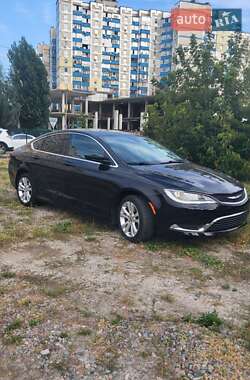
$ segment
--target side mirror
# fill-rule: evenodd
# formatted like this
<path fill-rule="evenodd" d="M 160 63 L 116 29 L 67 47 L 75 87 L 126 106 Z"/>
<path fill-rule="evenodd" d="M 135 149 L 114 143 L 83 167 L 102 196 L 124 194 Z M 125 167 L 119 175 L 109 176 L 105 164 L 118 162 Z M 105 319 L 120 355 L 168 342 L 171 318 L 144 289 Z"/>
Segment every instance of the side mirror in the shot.
<path fill-rule="evenodd" d="M 112 165 L 112 161 L 109 158 L 105 157 L 104 156 L 102 160 L 100 160 L 100 167 L 99 165 L 100 170 L 105 170 L 110 169 L 108 168 Z"/>
<path fill-rule="evenodd" d="M 87 156 L 86 154 L 85 158 L 90 160 L 93 161 L 100 163 L 100 166 L 106 167 L 110 167 L 108 166 L 112 165 L 112 162 L 108 157 L 99 155 L 96 155 L 92 154 L 94 155 L 92 155 Z"/>

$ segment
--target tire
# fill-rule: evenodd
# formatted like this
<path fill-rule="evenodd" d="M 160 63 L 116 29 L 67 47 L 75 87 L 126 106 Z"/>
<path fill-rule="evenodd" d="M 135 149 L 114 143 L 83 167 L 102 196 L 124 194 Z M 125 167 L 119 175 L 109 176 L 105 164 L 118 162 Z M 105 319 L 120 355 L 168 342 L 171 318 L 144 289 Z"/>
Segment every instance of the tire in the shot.
<path fill-rule="evenodd" d="M 3 142 L 0 142 L 0 155 L 4 155 L 7 151 L 8 150 L 8 146 Z"/>
<path fill-rule="evenodd" d="M 35 202 L 35 189 L 32 181 L 28 173 L 23 173 L 18 176 L 18 178 L 16 184 L 17 195 L 19 200 L 21 204 L 27 207 L 28 207 L 32 206 Z"/>
<path fill-rule="evenodd" d="M 149 240 L 153 237 L 154 233 L 154 218 L 151 210 L 146 200 L 139 196 L 135 195 L 129 195 L 122 200 L 119 207 L 118 219 L 119 221 L 119 227 L 122 235 L 128 240 L 135 243 L 144 242 Z M 130 219 L 133 218 L 133 221 Z"/>

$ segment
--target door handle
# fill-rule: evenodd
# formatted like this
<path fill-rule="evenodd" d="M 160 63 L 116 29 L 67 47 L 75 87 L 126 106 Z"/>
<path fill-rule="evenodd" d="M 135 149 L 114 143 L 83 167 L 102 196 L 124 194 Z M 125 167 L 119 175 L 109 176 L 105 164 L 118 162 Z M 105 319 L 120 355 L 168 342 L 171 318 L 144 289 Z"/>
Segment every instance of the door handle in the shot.
<path fill-rule="evenodd" d="M 35 156 L 30 156 L 33 158 L 31 159 L 38 160 L 39 160 L 39 157 Z"/>

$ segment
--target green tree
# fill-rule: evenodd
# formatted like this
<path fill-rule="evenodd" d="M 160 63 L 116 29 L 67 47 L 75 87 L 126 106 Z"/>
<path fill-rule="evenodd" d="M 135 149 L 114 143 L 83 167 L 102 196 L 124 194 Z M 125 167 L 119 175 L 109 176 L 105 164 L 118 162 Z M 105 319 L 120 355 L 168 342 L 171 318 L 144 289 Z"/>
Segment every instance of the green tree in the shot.
<path fill-rule="evenodd" d="M 229 41 L 228 51 L 220 61 L 214 57 L 214 45 L 210 34 L 204 43 L 198 43 L 193 35 L 190 45 L 187 49 L 177 48 L 175 61 L 176 69 L 164 81 L 158 84 L 158 91 L 155 104 L 149 108 L 149 117 L 146 134 L 191 160 L 197 163 L 217 169 L 242 179 L 250 178 L 250 147 L 249 86 L 246 90 L 246 80 L 250 81 L 248 59 L 249 50 L 239 33 Z"/>
<path fill-rule="evenodd" d="M 82 113 L 77 117 L 76 121 L 75 119 L 71 125 L 71 128 L 83 128 L 83 129 L 87 128 L 87 115 L 86 115 L 83 113 Z"/>
<path fill-rule="evenodd" d="M 20 120 L 21 128 L 28 130 L 41 127 L 47 127 L 49 116 L 49 106 L 50 102 L 49 95 L 49 85 L 47 79 L 47 73 L 45 67 L 32 46 L 28 44 L 24 37 L 18 44 L 14 43 L 8 53 L 8 57 L 11 65 L 10 70 L 10 80 L 16 92 L 18 102 L 21 106 L 20 113 Z"/>
<path fill-rule="evenodd" d="M 3 75 L 2 67 L 0 65 L 0 128 L 8 129 L 9 130 L 17 128 L 20 108 L 20 105 L 16 101 L 15 93 L 14 90 Z"/>

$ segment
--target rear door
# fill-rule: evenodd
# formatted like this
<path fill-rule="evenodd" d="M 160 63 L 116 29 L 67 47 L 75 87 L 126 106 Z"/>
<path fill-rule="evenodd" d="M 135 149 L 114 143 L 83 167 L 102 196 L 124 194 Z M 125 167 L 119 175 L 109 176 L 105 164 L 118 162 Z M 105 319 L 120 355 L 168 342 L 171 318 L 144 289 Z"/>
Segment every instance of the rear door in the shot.
<path fill-rule="evenodd" d="M 58 133 L 53 135 L 47 136 L 33 143 L 33 148 L 31 157 L 32 175 L 37 185 L 39 194 L 49 198 L 67 197 L 67 184 L 65 181 L 65 153 L 68 151 L 69 137 L 68 133 Z"/>

